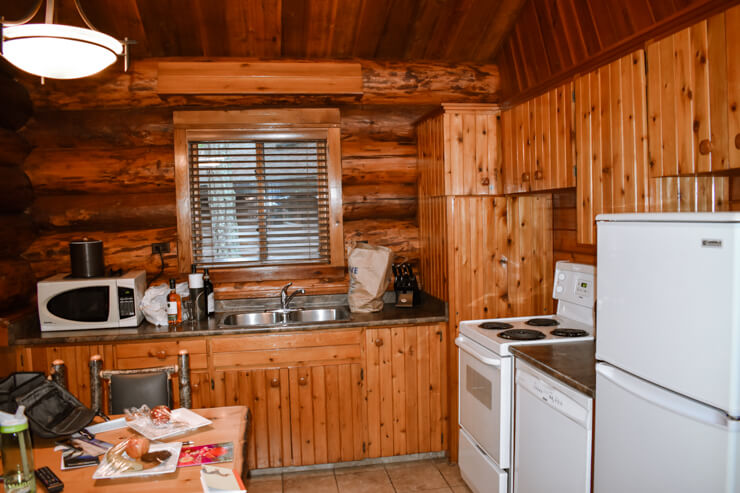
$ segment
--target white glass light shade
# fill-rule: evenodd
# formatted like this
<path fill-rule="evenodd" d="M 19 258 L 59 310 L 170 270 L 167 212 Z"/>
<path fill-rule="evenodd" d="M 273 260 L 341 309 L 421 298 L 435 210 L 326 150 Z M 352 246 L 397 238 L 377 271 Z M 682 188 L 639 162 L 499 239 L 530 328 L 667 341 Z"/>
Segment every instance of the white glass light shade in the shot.
<path fill-rule="evenodd" d="M 2 55 L 11 63 L 22 70 L 38 76 L 56 79 L 71 79 L 89 76 L 99 72 L 114 63 L 123 50 L 122 44 L 111 36 L 95 31 L 78 27 L 55 24 L 26 24 L 14 26 L 3 27 Z"/>

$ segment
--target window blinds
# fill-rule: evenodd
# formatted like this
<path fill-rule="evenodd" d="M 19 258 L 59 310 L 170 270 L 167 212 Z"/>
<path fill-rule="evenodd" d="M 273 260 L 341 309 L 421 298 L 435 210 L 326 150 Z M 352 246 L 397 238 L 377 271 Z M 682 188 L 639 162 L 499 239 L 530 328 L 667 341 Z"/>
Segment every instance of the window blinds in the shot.
<path fill-rule="evenodd" d="M 330 262 L 329 237 L 329 200 L 326 140 L 214 140 L 189 142 L 189 163 L 193 261 L 201 267 L 250 266 Z"/>

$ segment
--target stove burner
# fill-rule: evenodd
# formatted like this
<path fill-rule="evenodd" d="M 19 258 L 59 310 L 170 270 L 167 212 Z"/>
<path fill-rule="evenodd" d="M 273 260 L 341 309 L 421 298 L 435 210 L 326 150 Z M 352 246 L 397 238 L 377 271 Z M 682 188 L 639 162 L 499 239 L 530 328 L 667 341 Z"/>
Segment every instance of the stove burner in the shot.
<path fill-rule="evenodd" d="M 508 323 L 502 322 L 484 322 L 479 325 L 480 328 L 490 330 L 499 330 L 510 329 L 514 326 Z"/>
<path fill-rule="evenodd" d="M 588 335 L 587 331 L 579 329 L 563 328 L 559 328 L 551 331 L 552 335 L 564 337 L 583 337 Z"/>
<path fill-rule="evenodd" d="M 554 319 L 542 318 L 534 318 L 525 322 L 527 325 L 541 327 L 553 326 L 560 325 L 558 321 Z"/>
<path fill-rule="evenodd" d="M 514 340 L 536 340 L 541 339 L 546 337 L 545 334 L 539 331 L 527 329 L 514 329 L 510 330 L 507 330 L 498 334 L 498 336 L 505 339 Z"/>

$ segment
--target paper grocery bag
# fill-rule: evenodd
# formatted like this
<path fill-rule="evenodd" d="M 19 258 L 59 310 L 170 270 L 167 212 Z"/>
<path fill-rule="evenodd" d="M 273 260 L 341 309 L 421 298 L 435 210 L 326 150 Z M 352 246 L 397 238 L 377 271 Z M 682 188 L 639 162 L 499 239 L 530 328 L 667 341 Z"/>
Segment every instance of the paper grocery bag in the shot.
<path fill-rule="evenodd" d="M 388 247 L 359 243 L 349 254 L 348 263 L 350 278 L 348 297 L 349 307 L 352 312 L 377 312 L 383 309 L 382 297 L 390 281 L 391 270 L 392 252 Z"/>

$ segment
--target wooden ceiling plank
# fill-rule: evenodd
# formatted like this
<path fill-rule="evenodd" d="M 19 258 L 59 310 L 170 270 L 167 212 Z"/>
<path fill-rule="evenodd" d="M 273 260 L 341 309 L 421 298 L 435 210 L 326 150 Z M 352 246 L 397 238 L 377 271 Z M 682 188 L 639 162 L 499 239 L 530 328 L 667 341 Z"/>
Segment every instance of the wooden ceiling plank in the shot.
<path fill-rule="evenodd" d="M 606 2 L 605 6 L 607 17 L 611 20 L 610 24 L 615 32 L 616 40 L 619 40 L 624 38 L 636 31 L 631 24 L 628 12 L 628 6 L 622 1 L 618 2 Z"/>
<path fill-rule="evenodd" d="M 493 23 L 489 27 L 485 33 L 476 49 L 476 60 L 492 60 L 498 54 L 502 47 L 507 35 L 511 32 L 520 14 L 522 8 L 526 0 L 503 0 L 500 5 Z"/>
<path fill-rule="evenodd" d="M 569 51 L 571 58 L 575 61 L 584 59 L 587 55 L 586 43 L 584 35 L 574 9 L 573 3 L 569 1 L 557 1 L 558 12 L 563 23 L 563 32 Z"/>
<path fill-rule="evenodd" d="M 565 28 L 559 11 L 556 4 L 556 0 L 544 0 L 542 3 L 542 10 L 545 21 L 544 23 L 549 23 L 551 29 L 546 29 L 547 33 L 546 42 L 554 45 L 558 55 L 561 67 L 565 67 L 570 66 L 573 62 L 569 48 L 563 34 Z"/>
<path fill-rule="evenodd" d="M 331 42 L 331 51 L 337 59 L 352 57 L 353 43 L 358 27 L 360 11 L 362 4 L 362 0 L 341 0 L 336 3 L 336 21 Z"/>
<path fill-rule="evenodd" d="M 632 31 L 630 32 L 636 32 L 647 28 L 655 23 L 655 18 L 654 16 L 648 0 L 625 0 L 625 9 Z"/>
<path fill-rule="evenodd" d="M 308 12 L 307 3 L 303 0 L 282 0 L 281 22 L 282 26 L 281 35 L 281 55 L 290 58 L 300 58 L 306 56 L 307 50 L 307 37 L 305 20 Z"/>
<path fill-rule="evenodd" d="M 234 18 L 228 17 L 229 21 L 227 25 L 226 9 L 214 8 L 211 0 L 197 0 L 197 9 L 193 13 L 197 12 L 198 24 L 200 28 L 200 34 L 202 42 L 202 51 L 204 56 L 217 56 L 225 53 L 229 53 L 230 36 L 228 35 L 229 31 L 229 24 L 234 22 Z"/>
<path fill-rule="evenodd" d="M 362 4 L 360 17 L 353 45 L 353 56 L 363 58 L 375 58 L 377 50 L 392 4 L 392 0 L 363 0 Z"/>
<path fill-rule="evenodd" d="M 413 20 L 416 16 L 419 8 L 419 0 L 395 0 L 391 9 L 382 33 L 380 39 L 376 52 L 376 57 L 380 59 L 392 59 L 400 53 L 405 53 L 407 44 L 412 35 L 411 30 L 407 27 L 413 24 Z"/>
<path fill-rule="evenodd" d="M 452 40 L 454 40 L 462 26 L 463 21 L 466 13 L 471 7 L 476 0 L 456 0 L 448 3 L 447 11 L 446 15 L 439 17 L 432 36 L 431 35 L 425 55 L 425 59 L 444 59 L 446 53 Z"/>
<path fill-rule="evenodd" d="M 498 13 L 504 0 L 496 0 L 482 1 L 478 0 L 472 3 L 463 16 L 454 37 L 450 39 L 444 57 L 449 60 L 473 61 L 478 59 L 478 49 L 484 37 L 480 34 L 493 32 L 491 27 L 498 17 Z M 504 34 L 499 32 L 499 37 Z"/>
<path fill-rule="evenodd" d="M 528 55 L 523 44 L 519 26 L 517 26 L 515 30 L 515 48 L 513 53 L 517 60 L 518 64 L 521 68 L 522 79 L 525 83 L 525 87 L 529 87 L 535 84 L 536 80 L 535 76 L 532 72 L 533 68 L 527 63 Z"/>
<path fill-rule="evenodd" d="M 334 33 L 336 22 L 336 0 L 308 0 L 308 14 L 304 20 L 307 35 L 306 48 L 307 56 L 313 58 L 331 58 L 331 40 Z"/>
<path fill-rule="evenodd" d="M 140 13 L 143 26 L 153 56 L 202 56 L 202 45 L 200 33 L 193 13 L 195 9 L 195 0 L 158 0 L 154 2 L 147 0 L 137 0 L 136 4 Z"/>
<path fill-rule="evenodd" d="M 516 90 L 519 91 L 526 87 L 524 77 L 522 73 L 522 68 L 514 54 L 515 47 L 511 41 L 512 40 L 508 40 L 505 45 L 502 51 L 501 51 L 514 69 L 514 79 L 510 82 L 517 84 Z"/>
<path fill-rule="evenodd" d="M 130 48 L 132 57 L 143 56 L 150 52 L 145 31 L 144 31 L 136 0 L 107 0 L 103 1 L 85 0 L 81 2 L 83 10 L 90 20 L 95 28 L 120 40 L 127 38 L 136 42 Z M 76 20 L 69 20 L 74 25 L 82 25 L 82 21 L 75 11 Z"/>
<path fill-rule="evenodd" d="M 604 46 L 600 31 L 598 30 L 595 18 L 591 8 L 592 3 L 587 0 L 572 0 L 574 10 L 578 20 L 580 31 L 583 36 L 585 42 L 584 44 L 589 55 L 599 52 Z"/>
<path fill-rule="evenodd" d="M 651 4 L 651 9 L 655 16 L 655 20 L 659 21 L 671 16 L 676 12 L 677 8 L 675 4 L 670 0 L 649 0 L 650 6 Z"/>
<path fill-rule="evenodd" d="M 434 32 L 434 28 L 444 11 L 439 5 L 438 0 L 418 0 L 416 14 L 413 21 L 409 28 L 410 33 L 403 54 L 402 59 L 411 60 L 418 60 L 424 58 L 429 41 Z"/>
<path fill-rule="evenodd" d="M 283 4 L 281 0 L 254 0 L 247 2 L 240 2 L 246 5 L 247 40 L 250 48 L 246 56 L 267 57 L 277 57 L 281 56 L 282 38 L 282 12 Z"/>
<path fill-rule="evenodd" d="M 531 8 L 532 28 L 534 41 L 539 46 L 536 46 L 537 52 L 541 54 L 544 59 L 549 74 L 557 73 L 561 67 L 560 60 L 556 58 L 557 53 L 556 48 L 554 43 L 546 43 L 544 31 L 547 29 L 551 36 L 553 32 L 547 28 L 550 27 L 545 25 L 540 21 L 540 16 L 534 2 L 530 2 Z M 555 56 L 552 54 L 555 50 Z"/>

